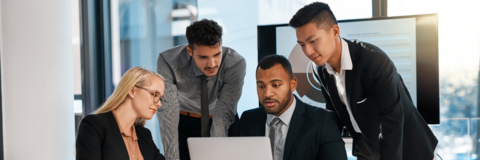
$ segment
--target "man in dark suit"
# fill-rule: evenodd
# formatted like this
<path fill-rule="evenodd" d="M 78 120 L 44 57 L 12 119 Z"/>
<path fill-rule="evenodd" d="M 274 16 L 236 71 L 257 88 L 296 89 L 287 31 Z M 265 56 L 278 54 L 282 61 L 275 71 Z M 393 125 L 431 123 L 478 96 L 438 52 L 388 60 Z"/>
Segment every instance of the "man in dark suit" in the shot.
<path fill-rule="evenodd" d="M 319 2 L 315 2 L 304 7 L 297 12 L 290 21 L 290 25 L 296 29 L 297 40 L 306 56 L 315 63 L 314 72 L 317 78 L 323 85 L 322 91 L 326 101 L 326 108 L 335 111 L 338 118 L 338 129 L 342 130 L 344 126 L 352 133 L 353 141 L 353 153 L 358 159 L 407 160 L 430 160 L 434 158 L 434 151 L 438 142 L 436 138 L 425 121 L 416 109 L 406 88 L 401 77 L 397 72 L 395 66 L 385 53 L 377 47 L 373 45 L 356 41 L 351 41 L 340 38 L 340 31 L 335 17 L 327 4 Z"/>
<path fill-rule="evenodd" d="M 262 106 L 244 112 L 242 115 L 236 131 L 236 136 L 266 136 L 270 138 L 274 160 L 315 160 L 319 159 L 332 160 L 345 160 L 347 159 L 343 141 L 337 128 L 335 117 L 333 112 L 320 108 L 314 107 L 304 103 L 295 97 L 292 93 L 296 88 L 297 84 L 297 80 L 293 75 L 291 66 L 289 62 L 285 57 L 278 55 L 271 55 L 262 59 L 258 64 L 256 73 L 257 87 L 257 93 Z"/>

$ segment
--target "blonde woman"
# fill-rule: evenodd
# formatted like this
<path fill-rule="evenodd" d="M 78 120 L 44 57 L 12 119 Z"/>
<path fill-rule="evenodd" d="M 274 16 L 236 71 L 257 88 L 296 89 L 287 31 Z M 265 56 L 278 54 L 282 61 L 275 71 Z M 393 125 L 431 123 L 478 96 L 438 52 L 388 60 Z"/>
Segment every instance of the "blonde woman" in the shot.
<path fill-rule="evenodd" d="M 155 112 L 161 105 L 161 99 L 164 93 L 164 81 L 162 77 L 154 72 L 140 67 L 136 67 L 128 70 L 123 76 L 114 92 L 101 107 L 93 114 L 84 117 L 79 126 L 76 142 L 76 160 L 83 160 L 164 160 L 164 157 L 156 147 L 152 139 L 151 132 L 147 129 L 143 127 L 146 119 L 151 119 Z"/>

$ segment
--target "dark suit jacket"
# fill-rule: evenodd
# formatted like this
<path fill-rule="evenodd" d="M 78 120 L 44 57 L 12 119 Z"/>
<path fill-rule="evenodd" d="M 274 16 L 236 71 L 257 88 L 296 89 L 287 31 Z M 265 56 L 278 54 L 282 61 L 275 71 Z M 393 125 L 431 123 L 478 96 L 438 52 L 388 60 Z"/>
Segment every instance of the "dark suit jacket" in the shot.
<path fill-rule="evenodd" d="M 346 107 L 341 101 L 337 90 L 334 77 L 328 73 L 324 65 L 316 68 L 316 77 L 320 80 L 324 87 L 322 91 L 326 101 L 326 105 L 327 109 L 333 110 L 339 119 L 338 124 L 340 130 L 344 125 L 353 134 L 354 146 L 359 136 L 364 136 L 373 147 L 380 151 L 382 160 L 399 160 L 403 158 L 408 160 L 421 159 L 433 159 L 434 150 L 438 142 L 436 138 L 425 121 L 416 109 L 406 88 L 401 77 L 397 72 L 393 63 L 384 52 L 377 47 L 371 44 L 354 41 L 345 40 L 348 44 L 351 58 L 353 65 L 353 70 L 346 70 L 345 79 L 347 98 L 350 102 L 350 106 L 354 117 L 363 134 L 356 134 L 351 123 Z M 352 150 L 355 154 L 356 147 Z"/>
<path fill-rule="evenodd" d="M 108 113 L 96 114 L 92 114 L 84 117 L 79 126 L 76 141 L 76 160 L 129 160 L 129 156 L 123 139 L 115 118 L 112 112 L 106 112 Z M 145 160 L 165 160 L 164 156 L 160 154 L 152 139 L 151 132 L 147 129 L 141 126 L 135 126 L 136 133 L 137 135 L 139 148 Z"/>
<path fill-rule="evenodd" d="M 322 159 L 327 160 L 346 160 L 347 158 L 343 140 L 342 139 L 336 125 L 334 113 L 325 109 L 314 107 L 304 103 L 297 98 L 296 101 L 296 107 L 292 116 L 285 143 L 283 159 L 286 160 L 318 160 Z M 236 136 L 265 136 L 267 114 L 262 106 L 243 112 L 236 131 Z"/>

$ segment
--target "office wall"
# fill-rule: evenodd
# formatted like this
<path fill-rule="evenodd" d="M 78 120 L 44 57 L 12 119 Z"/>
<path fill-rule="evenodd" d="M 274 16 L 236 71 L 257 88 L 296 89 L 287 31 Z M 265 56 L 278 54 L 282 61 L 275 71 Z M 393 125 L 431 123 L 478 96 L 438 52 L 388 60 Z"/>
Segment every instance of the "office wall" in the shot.
<path fill-rule="evenodd" d="M 4 159 L 4 154 L 3 137 L 3 116 L 2 118 L 3 112 L 3 106 L 2 101 L 3 103 L 2 97 L 3 99 L 2 90 L 2 81 L 1 70 L 2 50 L 2 37 L 1 35 L 3 35 L 2 32 L 2 14 L 0 10 L 0 158 L 2 160 Z M 0 0 L 0 7 L 1 9 L 2 4 Z"/>
<path fill-rule="evenodd" d="M 1 21 L 1 78 L 3 119 L 4 159 L 11 160 L 37 159 L 44 160 L 74 160 L 74 138 L 73 87 L 72 45 L 70 1 L 60 0 L 41 1 L 35 0 L 2 0 L 0 9 Z"/>

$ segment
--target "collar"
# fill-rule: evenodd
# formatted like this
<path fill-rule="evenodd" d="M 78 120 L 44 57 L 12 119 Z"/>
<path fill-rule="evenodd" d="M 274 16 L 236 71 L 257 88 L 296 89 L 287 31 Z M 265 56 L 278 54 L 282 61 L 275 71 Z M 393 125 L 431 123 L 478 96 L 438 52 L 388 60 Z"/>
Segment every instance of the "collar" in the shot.
<path fill-rule="evenodd" d="M 138 141 L 138 137 L 137 137 L 135 128 L 136 127 L 132 126 L 131 133 L 130 135 L 126 134 L 125 132 L 121 131 L 123 137 L 131 137 L 132 140 L 137 141 Z"/>
<path fill-rule="evenodd" d="M 340 71 L 348 70 L 352 70 L 353 68 L 352 60 L 350 54 L 348 43 L 343 39 L 341 38 L 342 45 L 341 62 L 341 66 Z M 325 63 L 326 68 L 328 73 L 330 74 L 334 74 L 335 72 L 335 71 L 331 65 L 327 62 L 328 63 Z"/>
<path fill-rule="evenodd" d="M 200 76 L 205 74 L 196 66 L 194 62 L 193 57 L 191 57 L 189 62 L 192 68 L 193 72 L 195 76 Z"/>
<path fill-rule="evenodd" d="M 278 116 L 283 123 L 288 127 L 291 119 L 296 106 L 296 99 L 294 95 L 293 97 L 293 101 L 289 108 L 283 113 L 279 116 Z M 271 122 L 275 117 L 277 117 L 272 114 L 267 114 L 267 120 L 266 122 L 269 127 Z"/>
<path fill-rule="evenodd" d="M 124 132 L 123 129 L 118 122 L 116 112 L 115 110 L 110 111 L 112 112 L 115 118 L 120 131 L 123 137 L 132 137 L 132 141 L 133 140 L 137 141 L 138 139 L 137 135 L 136 134 L 135 125 L 132 125 L 131 132 L 131 134 L 129 135 Z"/>

